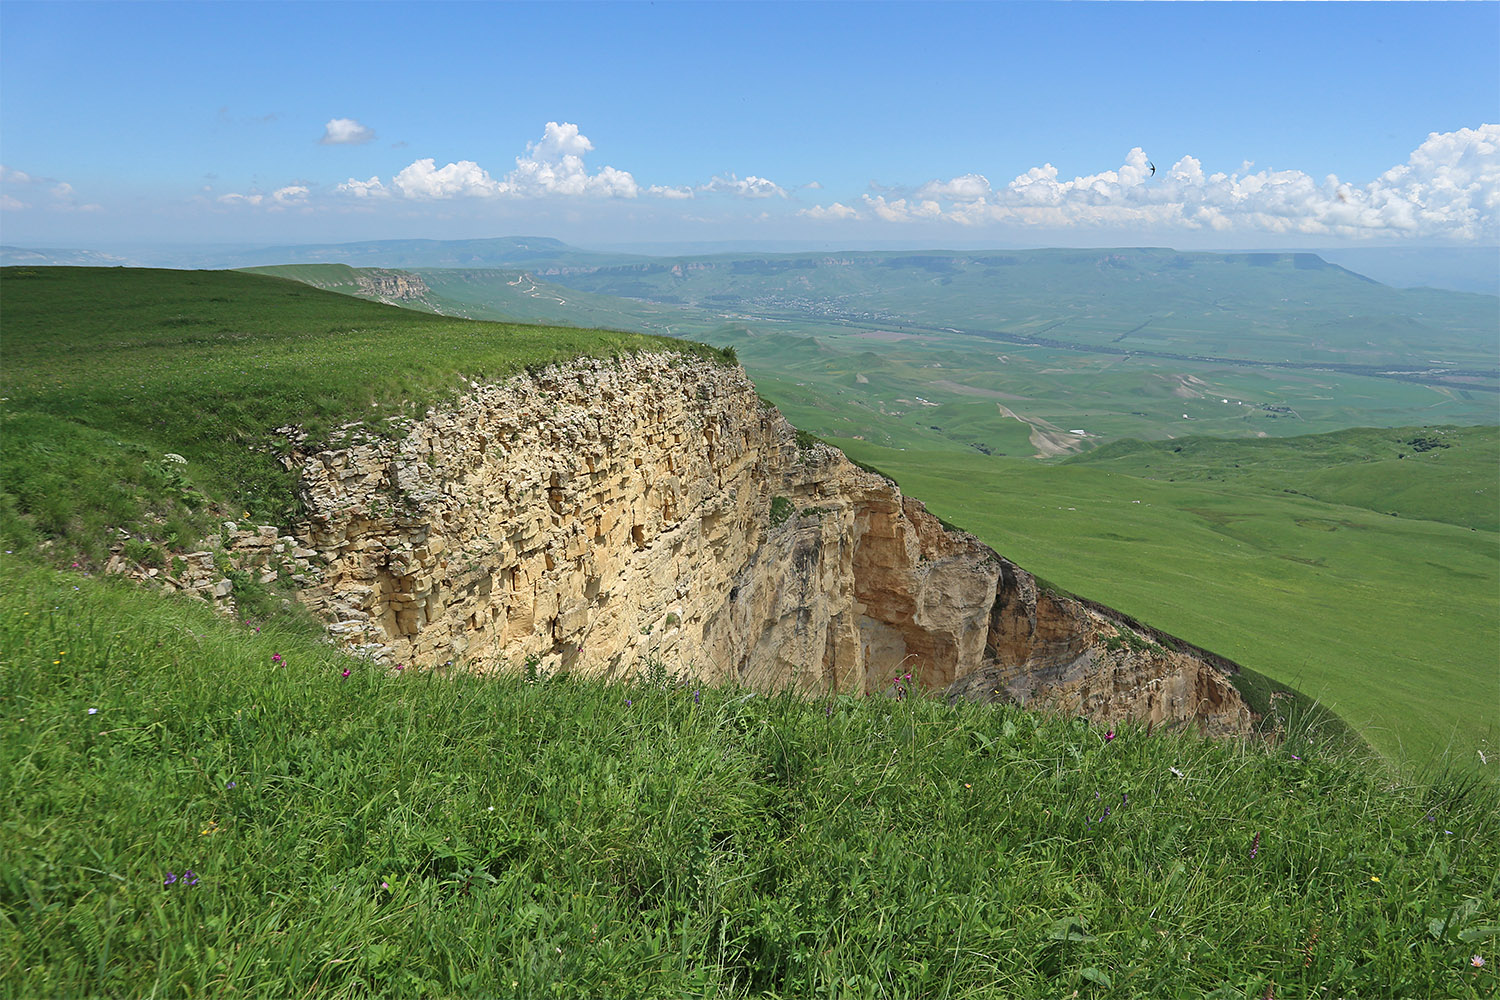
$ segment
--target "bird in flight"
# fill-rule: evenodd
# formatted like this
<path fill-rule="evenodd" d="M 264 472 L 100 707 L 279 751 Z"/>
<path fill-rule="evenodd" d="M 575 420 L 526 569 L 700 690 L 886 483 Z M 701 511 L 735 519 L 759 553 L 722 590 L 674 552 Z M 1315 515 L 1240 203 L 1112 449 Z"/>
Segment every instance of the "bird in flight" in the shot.
<path fill-rule="evenodd" d="M 1150 175 L 1154 176 L 1156 169 L 1154 162 L 1148 161 L 1148 166 L 1150 169 Z"/>

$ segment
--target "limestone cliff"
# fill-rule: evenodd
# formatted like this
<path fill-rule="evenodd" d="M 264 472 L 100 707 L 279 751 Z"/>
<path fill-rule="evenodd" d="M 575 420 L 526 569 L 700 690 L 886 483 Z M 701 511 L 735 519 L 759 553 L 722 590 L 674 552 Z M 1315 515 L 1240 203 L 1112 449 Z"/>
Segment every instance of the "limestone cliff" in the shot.
<path fill-rule="evenodd" d="M 832 447 L 808 444 L 756 394 L 741 369 L 674 354 L 645 354 L 610 360 L 584 359 L 489 386 L 472 385 L 456 406 L 413 423 L 402 436 L 297 455 L 310 520 L 297 534 L 323 561 L 321 580 L 303 593 L 344 644 L 386 663 L 462 662 L 476 669 L 519 669 L 524 662 L 587 676 L 623 678 L 656 663 L 703 679 L 809 692 L 878 694 L 909 673 L 917 686 L 959 697 L 1045 704 L 1104 720 L 1194 721 L 1211 732 L 1244 732 L 1252 716 L 1226 677 L 1235 667 L 1093 604 L 1040 592 L 1032 577 L 968 535 L 949 530 L 883 477 L 859 469 Z"/>
<path fill-rule="evenodd" d="M 414 273 L 395 270 L 366 268 L 356 271 L 356 282 L 362 295 L 387 304 L 403 304 L 424 299 L 429 290 L 422 278 Z"/>

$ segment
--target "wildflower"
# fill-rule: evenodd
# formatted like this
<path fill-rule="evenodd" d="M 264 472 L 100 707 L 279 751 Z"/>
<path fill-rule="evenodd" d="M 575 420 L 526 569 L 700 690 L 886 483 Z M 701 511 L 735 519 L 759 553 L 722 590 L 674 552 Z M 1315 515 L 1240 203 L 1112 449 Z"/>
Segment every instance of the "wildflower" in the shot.
<path fill-rule="evenodd" d="M 1481 968 L 1485 966 L 1485 961 L 1483 957 L 1476 954 L 1471 957 L 1470 962 L 1471 966 L 1477 968 Z"/>
<path fill-rule="evenodd" d="M 381 887 L 384 890 L 388 890 L 389 886 L 388 882 L 382 880 Z"/>
<path fill-rule="evenodd" d="M 1258 830 L 1254 835 L 1249 855 L 1250 860 L 1254 860 L 1258 853 L 1260 838 L 1260 833 Z"/>
<path fill-rule="evenodd" d="M 1375 883 L 1380 883 L 1381 879 L 1377 876 L 1371 875 L 1369 880 Z"/>
<path fill-rule="evenodd" d="M 694 700 L 695 704 L 701 703 L 701 689 L 695 689 L 694 694 Z"/>
<path fill-rule="evenodd" d="M 172 885 L 179 879 L 175 873 L 169 871 L 163 882 L 164 888 Z"/>
<path fill-rule="evenodd" d="M 633 702 L 632 700 L 627 698 L 625 701 L 626 706 L 628 707 L 632 706 Z"/>
<path fill-rule="evenodd" d="M 92 715 L 97 714 L 98 709 L 94 707 L 90 707 L 87 714 Z"/>
<path fill-rule="evenodd" d="M 233 791 L 237 786 L 237 782 L 230 780 L 232 781 L 227 782 L 226 788 Z"/>
<path fill-rule="evenodd" d="M 1116 737 L 1115 731 L 1111 728 L 1105 733 L 1105 742 L 1113 741 Z"/>
<path fill-rule="evenodd" d="M 183 884 L 187 886 L 192 886 L 197 884 L 199 880 L 195 873 L 190 870 L 186 870 L 183 874 Z"/>
<path fill-rule="evenodd" d="M 342 672 L 342 678 L 345 679 L 349 678 L 351 672 L 349 668 L 345 668 Z"/>
<path fill-rule="evenodd" d="M 283 661 L 281 654 L 277 653 L 272 655 L 272 662 L 276 664 L 282 663 Z"/>
<path fill-rule="evenodd" d="M 1169 768 L 1169 772 L 1180 779 L 1185 778 L 1184 773 L 1174 766 Z"/>

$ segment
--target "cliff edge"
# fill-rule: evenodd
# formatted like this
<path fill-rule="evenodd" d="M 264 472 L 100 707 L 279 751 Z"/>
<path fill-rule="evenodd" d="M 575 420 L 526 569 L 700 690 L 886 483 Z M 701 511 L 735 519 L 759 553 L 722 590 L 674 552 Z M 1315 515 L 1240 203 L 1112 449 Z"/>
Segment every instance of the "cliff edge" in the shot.
<path fill-rule="evenodd" d="M 736 682 L 758 688 L 874 695 L 909 685 L 957 698 L 1042 705 L 1096 719 L 1191 723 L 1217 735 L 1248 732 L 1254 717 L 1228 679 L 1237 666 L 1091 603 L 1043 591 L 1033 577 L 966 533 L 949 530 L 889 480 L 858 468 L 835 448 L 805 440 L 757 395 L 743 370 L 668 352 L 555 365 L 493 386 L 472 385 L 454 407 L 410 423 L 397 438 L 361 437 L 355 425 L 341 448 L 293 453 L 310 519 L 297 530 L 300 543 L 318 554 L 322 572 L 302 595 L 345 646 L 386 663 L 462 662 L 478 670 L 518 669 L 525 663 L 590 677 L 620 678 L 660 665 L 713 683 Z"/>

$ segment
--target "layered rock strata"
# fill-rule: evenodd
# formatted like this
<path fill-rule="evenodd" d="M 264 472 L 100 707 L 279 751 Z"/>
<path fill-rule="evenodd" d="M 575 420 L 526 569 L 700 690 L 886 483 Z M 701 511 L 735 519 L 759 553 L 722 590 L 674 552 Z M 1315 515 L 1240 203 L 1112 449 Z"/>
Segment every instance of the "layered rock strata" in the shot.
<path fill-rule="evenodd" d="M 345 645 L 388 664 L 460 662 L 480 670 L 535 668 L 605 678 L 627 677 L 657 665 L 705 680 L 808 692 L 879 694 L 900 677 L 950 696 L 1042 704 L 1104 720 L 1130 718 L 1195 723 L 1212 732 L 1245 732 L 1252 716 L 1226 676 L 1236 667 L 1095 605 L 1039 591 L 1034 578 L 965 533 L 950 531 L 887 479 L 857 468 L 835 449 L 804 440 L 758 396 L 741 369 L 675 354 L 642 354 L 615 359 L 582 359 L 491 386 L 472 385 L 454 407 L 418 420 L 403 437 L 296 455 L 310 518 L 298 540 L 322 558 L 321 580 L 303 595 Z"/>

